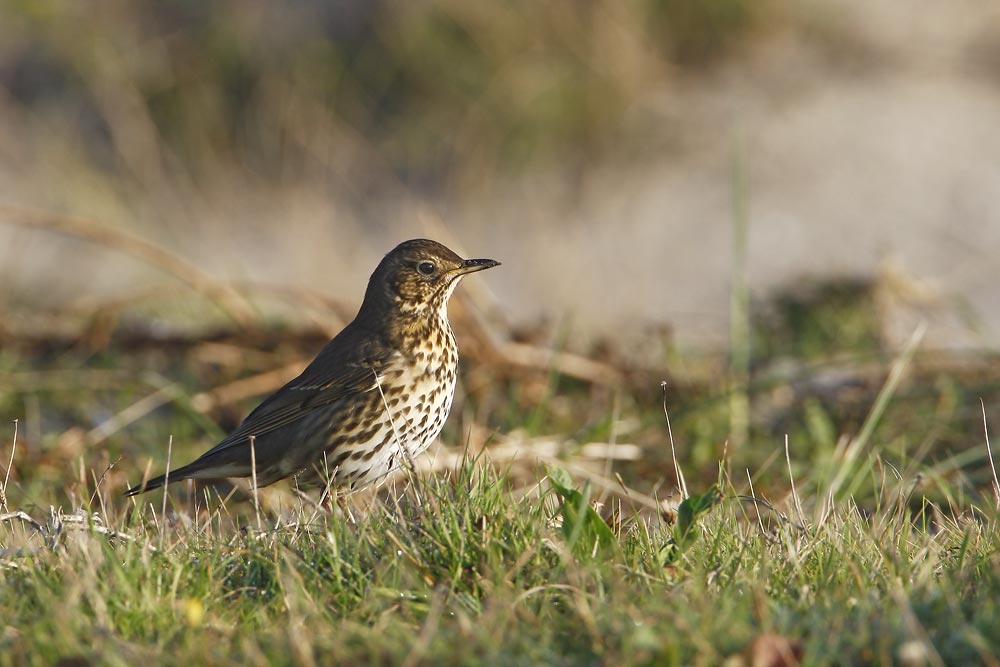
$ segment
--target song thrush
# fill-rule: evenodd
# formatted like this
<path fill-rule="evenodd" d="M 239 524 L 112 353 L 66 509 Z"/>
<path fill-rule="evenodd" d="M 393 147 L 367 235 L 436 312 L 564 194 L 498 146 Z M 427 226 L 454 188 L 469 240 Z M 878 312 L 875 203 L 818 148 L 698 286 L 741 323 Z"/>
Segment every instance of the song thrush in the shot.
<path fill-rule="evenodd" d="M 335 486 L 361 487 L 378 480 L 423 452 L 440 432 L 449 413 L 456 384 L 458 355 L 456 343 L 447 315 L 447 302 L 463 275 L 500 265 L 493 259 L 464 259 L 437 242 L 420 239 L 403 242 L 386 255 L 372 274 L 359 313 L 298 376 L 258 405 L 229 436 L 191 463 L 126 490 L 126 495 L 135 495 L 179 480 L 253 476 L 251 461 L 256 461 L 256 484 L 262 487 L 291 476 L 314 483 L 317 478 L 329 480 Z"/>

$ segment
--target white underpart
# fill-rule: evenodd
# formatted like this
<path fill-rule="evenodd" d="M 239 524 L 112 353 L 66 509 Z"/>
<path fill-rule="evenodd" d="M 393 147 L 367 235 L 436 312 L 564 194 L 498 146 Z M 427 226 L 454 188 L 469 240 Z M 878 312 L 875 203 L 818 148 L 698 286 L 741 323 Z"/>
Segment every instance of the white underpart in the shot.
<path fill-rule="evenodd" d="M 350 450 L 370 451 L 372 447 L 378 449 L 370 460 L 347 459 L 337 466 L 335 478 L 358 487 L 377 481 L 386 473 L 405 467 L 422 454 L 439 435 L 450 412 L 455 390 L 457 358 L 449 358 L 440 349 L 435 355 L 430 342 L 424 347 L 413 352 L 425 352 L 424 361 L 417 363 L 404 360 L 402 375 L 391 380 L 393 386 L 400 384 L 414 388 L 409 390 L 409 400 L 392 406 L 385 375 L 377 377 L 371 390 L 379 392 L 382 406 L 390 419 L 365 443 L 351 445 Z M 432 316 L 438 318 L 438 325 L 450 339 L 454 350 L 454 336 L 447 317 L 447 303 L 459 280 L 455 279 L 448 287 L 440 306 Z M 441 370 L 441 365 L 452 366 L 450 370 Z M 424 415 L 430 415 L 422 425 Z"/>

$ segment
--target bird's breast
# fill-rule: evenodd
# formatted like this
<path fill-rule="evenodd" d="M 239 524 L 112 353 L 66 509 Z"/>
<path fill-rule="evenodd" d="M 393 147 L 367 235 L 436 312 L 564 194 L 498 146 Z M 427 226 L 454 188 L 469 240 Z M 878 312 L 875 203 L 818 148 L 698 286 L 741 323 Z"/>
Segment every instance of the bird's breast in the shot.
<path fill-rule="evenodd" d="M 336 452 L 330 452 L 332 467 L 337 469 L 337 477 L 354 484 L 365 484 L 376 480 L 422 454 L 439 435 L 449 414 L 457 380 L 457 353 L 451 333 L 448 329 L 441 337 L 427 336 L 406 346 L 393 368 L 379 375 L 371 396 L 372 406 L 366 409 L 367 417 L 356 424 L 352 421 L 347 425 L 349 433 L 341 436 L 335 444 Z"/>

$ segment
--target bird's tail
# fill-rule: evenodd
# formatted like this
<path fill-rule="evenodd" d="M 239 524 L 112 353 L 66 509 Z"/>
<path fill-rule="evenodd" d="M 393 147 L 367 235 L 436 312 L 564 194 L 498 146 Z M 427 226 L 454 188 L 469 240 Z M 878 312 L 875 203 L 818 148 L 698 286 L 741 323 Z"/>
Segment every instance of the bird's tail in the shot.
<path fill-rule="evenodd" d="M 192 474 L 191 468 L 193 464 L 189 464 L 150 479 L 136 486 L 130 488 L 125 491 L 124 495 L 128 497 L 133 496 L 162 487 L 169 483 L 171 484 L 175 482 L 190 478 L 198 475 Z"/>
<path fill-rule="evenodd" d="M 139 485 L 130 488 L 125 491 L 124 495 L 128 497 L 134 496 L 139 494 L 159 488 L 165 485 L 167 479 L 167 475 L 161 475 L 150 479 Z M 170 481 L 174 481 L 177 479 L 182 479 L 182 477 L 177 477 L 170 480 Z"/>

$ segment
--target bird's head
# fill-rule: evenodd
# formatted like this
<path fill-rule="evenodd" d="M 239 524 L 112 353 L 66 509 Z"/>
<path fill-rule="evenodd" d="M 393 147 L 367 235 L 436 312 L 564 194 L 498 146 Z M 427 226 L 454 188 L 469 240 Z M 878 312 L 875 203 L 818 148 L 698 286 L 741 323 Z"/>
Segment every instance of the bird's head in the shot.
<path fill-rule="evenodd" d="M 371 277 L 366 295 L 364 308 L 369 307 L 392 310 L 398 313 L 415 316 L 429 316 L 443 313 L 448 300 L 461 278 L 470 273 L 498 266 L 500 262 L 490 259 L 463 259 L 442 244 L 427 239 L 416 239 L 401 243 L 384 257 Z"/>

